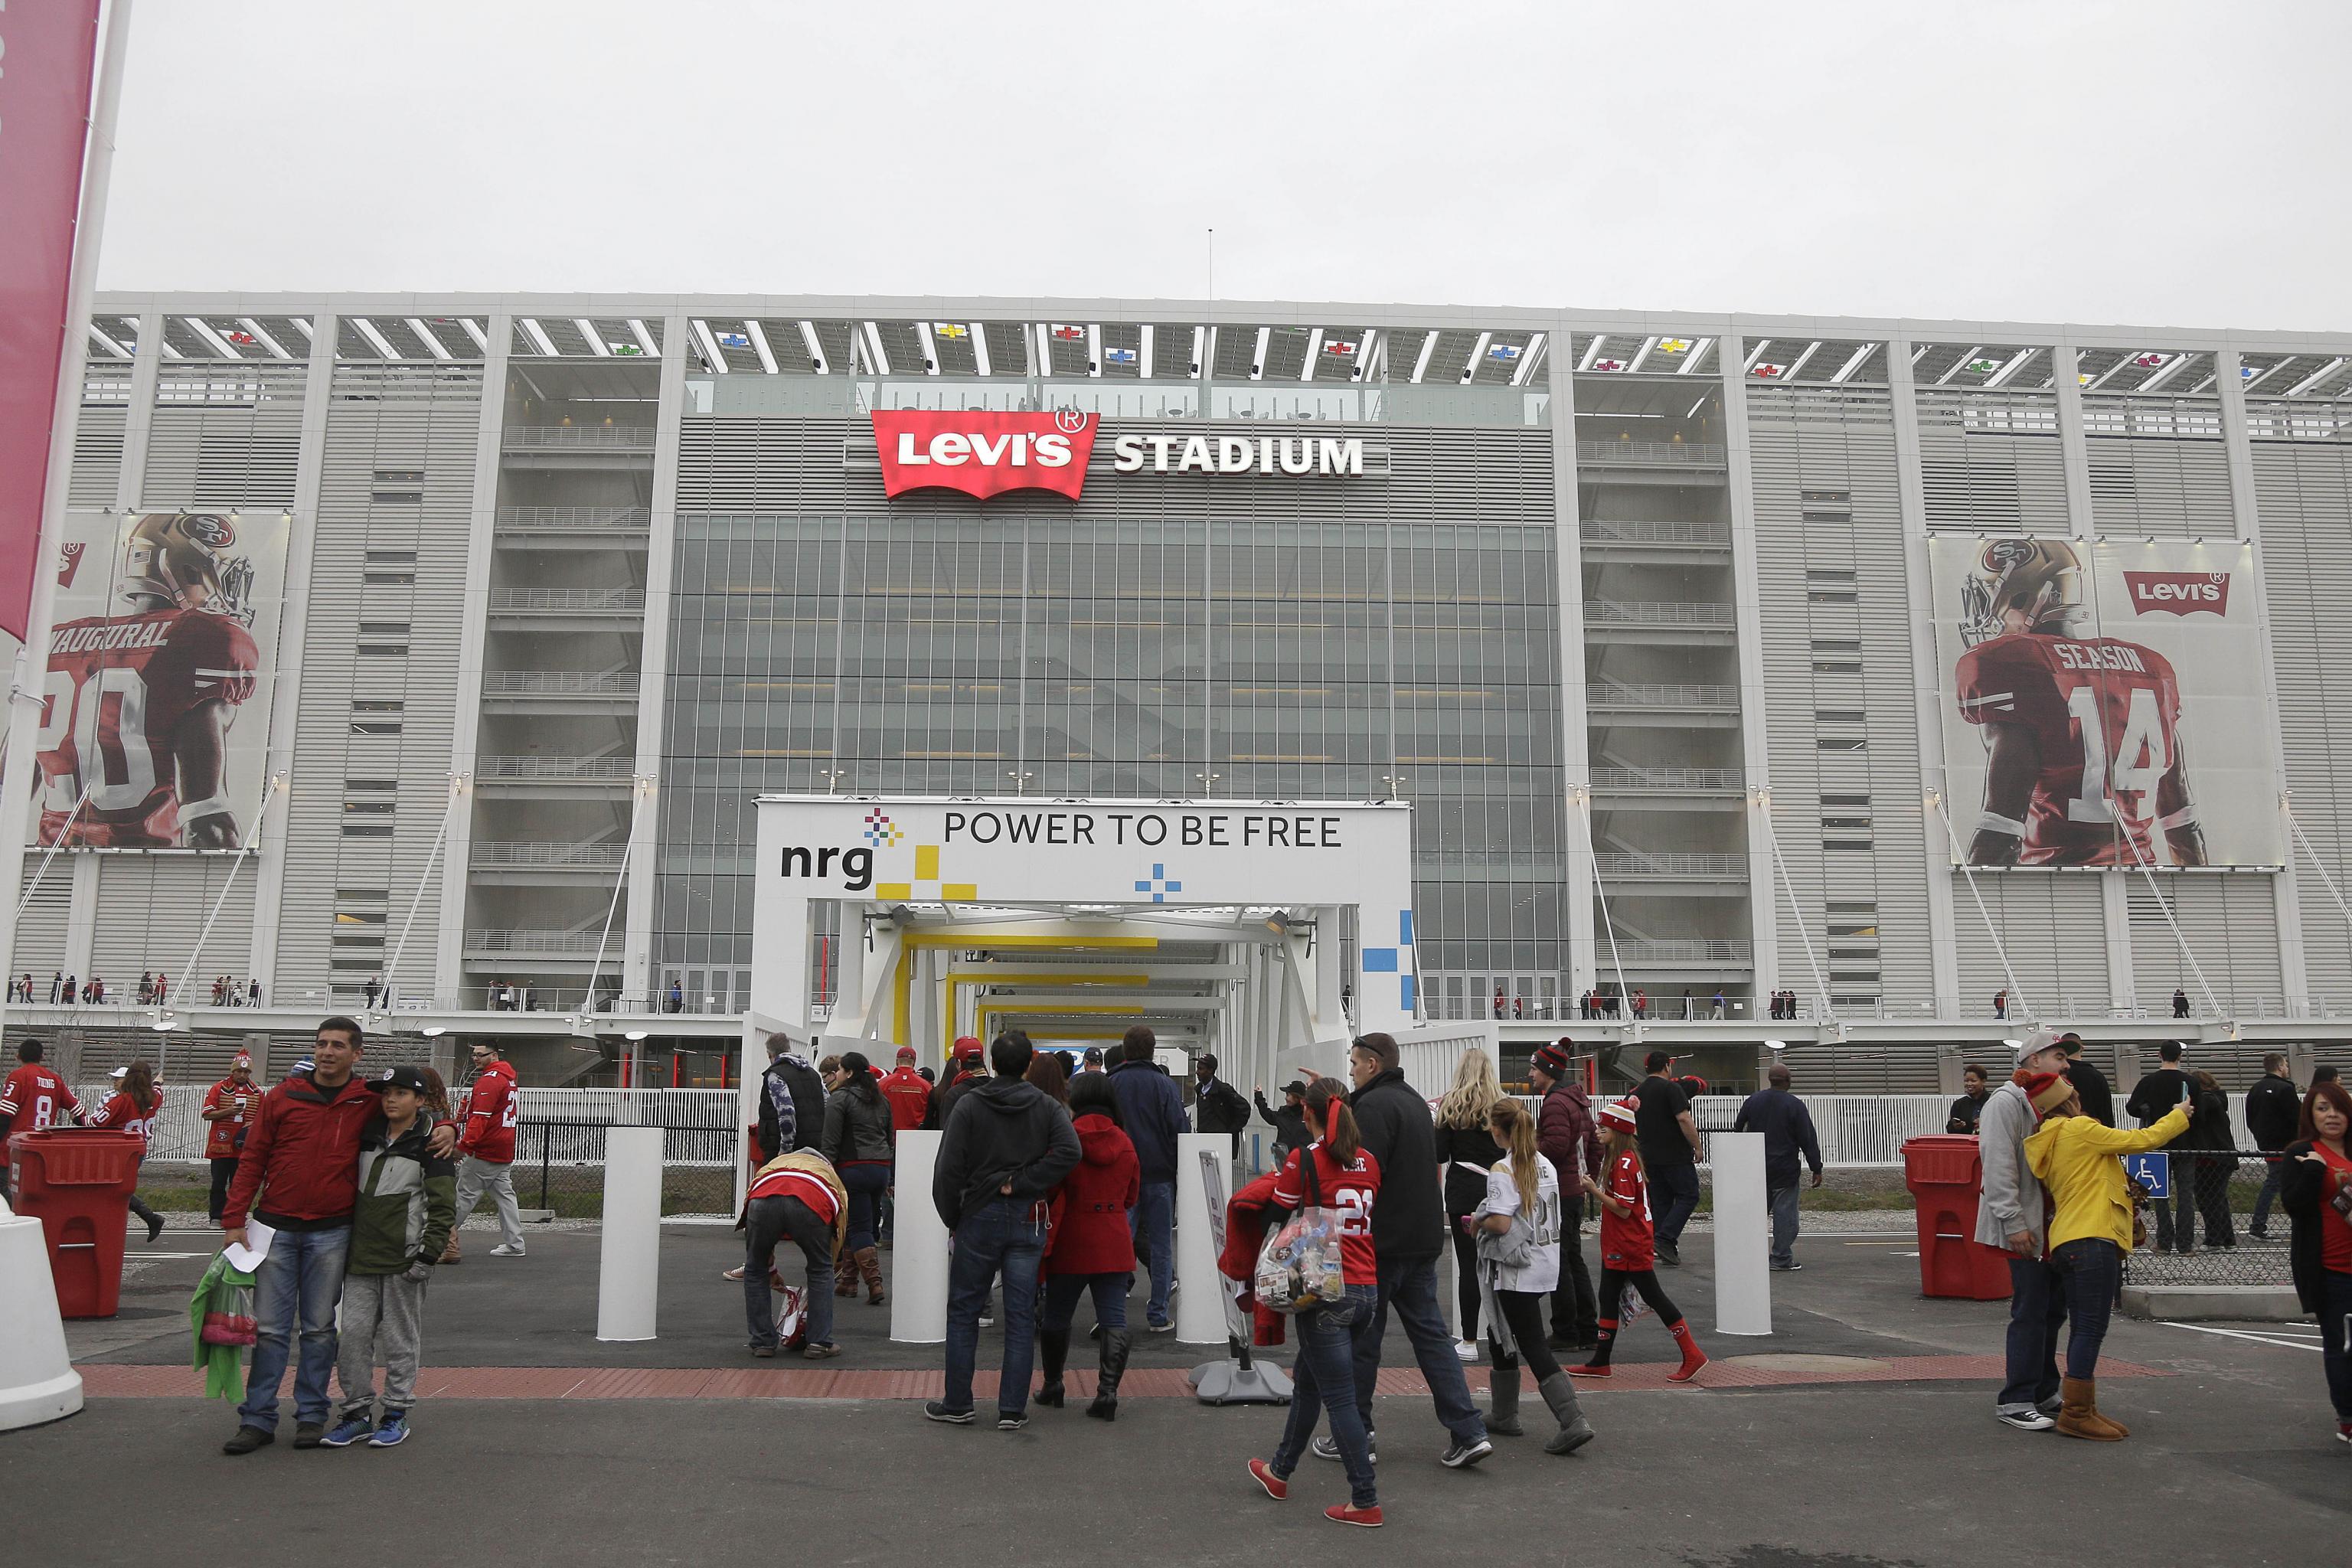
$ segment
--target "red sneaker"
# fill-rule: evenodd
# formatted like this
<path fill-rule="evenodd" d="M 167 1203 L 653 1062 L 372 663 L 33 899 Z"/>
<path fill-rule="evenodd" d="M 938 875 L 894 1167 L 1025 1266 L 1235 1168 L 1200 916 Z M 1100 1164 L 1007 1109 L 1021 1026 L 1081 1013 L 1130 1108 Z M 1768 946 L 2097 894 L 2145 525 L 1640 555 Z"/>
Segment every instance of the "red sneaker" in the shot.
<path fill-rule="evenodd" d="M 1265 1460 L 1253 1458 L 1248 1462 L 1248 1471 L 1270 1498 L 1276 1500 L 1287 1500 L 1287 1481 L 1274 1473 Z"/>
<path fill-rule="evenodd" d="M 1324 1510 L 1325 1517 L 1339 1523 L 1371 1528 L 1381 1527 L 1384 1521 L 1381 1509 L 1377 1505 L 1367 1508 L 1357 1508 L 1348 1504 L 1334 1504 Z"/>
<path fill-rule="evenodd" d="M 1607 1363 L 1588 1363 L 1568 1367 L 1564 1369 L 1572 1376 L 1584 1377 L 1607 1377 L 1612 1374 L 1613 1367 Z"/>
<path fill-rule="evenodd" d="M 2352 1422 L 2339 1423 L 2336 1435 L 2337 1440 L 2352 1445 Z"/>
<path fill-rule="evenodd" d="M 1676 1370 L 1667 1374 L 1668 1380 L 1679 1383 L 1689 1383 L 1708 1363 L 1708 1358 L 1695 1347 L 1685 1354 Z"/>

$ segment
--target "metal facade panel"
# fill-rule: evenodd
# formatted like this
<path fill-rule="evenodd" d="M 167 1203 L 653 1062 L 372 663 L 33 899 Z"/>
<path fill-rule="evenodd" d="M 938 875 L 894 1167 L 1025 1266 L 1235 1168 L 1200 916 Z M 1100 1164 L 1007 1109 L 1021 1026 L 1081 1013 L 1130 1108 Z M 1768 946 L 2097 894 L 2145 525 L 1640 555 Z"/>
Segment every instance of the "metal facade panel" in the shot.
<path fill-rule="evenodd" d="M 2068 1010 L 2102 1013 L 2107 1010 L 2107 961 L 2102 897 L 2097 873 L 2037 871 L 1977 872 L 1972 877 L 1956 874 L 1955 904 L 1962 1005 L 1972 1015 L 1983 1016 L 1992 996 L 2008 984 L 1987 916 L 1996 931 L 2019 989 L 2042 1015 L 2059 1012 L 2063 997 Z M 1971 883 L 1983 902 L 1981 913 L 1970 891 Z"/>
<path fill-rule="evenodd" d="M 2271 876 L 2265 872 L 2158 876 L 2153 889 L 2146 877 L 2133 873 L 2126 883 L 2133 962 L 2133 998 L 2153 1016 L 2163 1016 L 2175 987 L 2184 990 L 2200 1014 L 2204 1010 L 2199 970 L 2226 1016 L 2279 1016 L 2284 1002 Z M 2171 921 L 2158 903 L 2159 896 L 2170 906 Z M 2182 958 L 2181 942 L 2186 942 L 2189 958 Z"/>
<path fill-rule="evenodd" d="M 100 862 L 99 900 L 90 959 L 90 974 L 106 980 L 110 1000 L 134 1002 L 139 973 L 151 971 L 172 975 L 173 995 L 184 1003 L 208 999 L 211 975 L 233 975 L 240 984 L 250 976 L 252 910 L 257 868 L 251 858 L 225 854 L 154 854 L 106 855 Z M 219 913 L 199 952 L 196 941 L 218 900 Z M 203 985 L 199 992 L 187 987 L 192 976 Z"/>
<path fill-rule="evenodd" d="M 2070 531 L 2055 401 L 2048 394 L 1968 392 L 1922 387 L 1916 394 L 1919 423 L 1922 479 L 1930 531 L 1950 531 L 2065 534 Z"/>

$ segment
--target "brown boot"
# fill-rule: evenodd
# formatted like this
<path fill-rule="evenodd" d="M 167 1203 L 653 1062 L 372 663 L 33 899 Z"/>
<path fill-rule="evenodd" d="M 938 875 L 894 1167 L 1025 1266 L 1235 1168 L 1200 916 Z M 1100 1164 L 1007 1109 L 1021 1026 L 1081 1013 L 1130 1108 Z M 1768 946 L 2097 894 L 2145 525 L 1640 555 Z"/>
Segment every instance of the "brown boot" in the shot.
<path fill-rule="evenodd" d="M 858 1286 L 858 1269 L 855 1255 L 845 1247 L 837 1251 L 835 1264 L 836 1278 L 835 1293 L 837 1298 L 848 1298 L 856 1296 Z"/>
<path fill-rule="evenodd" d="M 882 1305 L 886 1300 L 883 1279 L 877 1248 L 870 1247 L 858 1251 L 855 1256 L 856 1264 L 867 1289 L 868 1305 Z"/>
<path fill-rule="evenodd" d="M 2056 1421 L 2056 1430 L 2063 1435 L 2095 1441 L 2119 1441 L 2129 1436 L 2127 1428 L 2101 1415 L 2096 1406 L 2095 1380 L 2066 1378 L 2062 1383 L 2062 1411 Z"/>

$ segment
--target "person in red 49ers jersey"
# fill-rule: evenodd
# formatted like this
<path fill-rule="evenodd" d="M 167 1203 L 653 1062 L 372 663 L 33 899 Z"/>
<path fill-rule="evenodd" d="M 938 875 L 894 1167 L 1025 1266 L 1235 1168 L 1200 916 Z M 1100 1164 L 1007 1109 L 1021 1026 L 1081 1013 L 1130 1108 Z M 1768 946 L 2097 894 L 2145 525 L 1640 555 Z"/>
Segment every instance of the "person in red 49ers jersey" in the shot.
<path fill-rule="evenodd" d="M 1637 1106 L 1629 1100 L 1603 1105 L 1595 1117 L 1602 1137 L 1606 1173 L 1601 1182 L 1587 1174 L 1581 1178 L 1582 1189 L 1602 1204 L 1601 1243 L 1603 1268 L 1599 1289 L 1598 1343 L 1589 1363 L 1567 1369 L 1574 1376 L 1612 1376 L 1613 1351 L 1621 1324 L 1623 1297 L 1629 1289 L 1661 1319 L 1681 1351 L 1681 1364 L 1667 1375 L 1670 1381 L 1689 1382 L 1707 1363 L 1684 1317 L 1657 1281 L 1653 1226 L 1637 1135 Z"/>
<path fill-rule="evenodd" d="M 1973 644 L 1955 666 L 1956 696 L 1962 718 L 1986 730 L 1989 758 L 1984 801 L 1967 858 L 1971 865 L 2082 866 L 2205 865 L 2205 847 L 2187 784 L 2179 726 L 2181 701 L 2177 676 L 2168 659 L 2151 648 L 2119 638 L 2078 637 L 2084 576 L 2074 545 L 2056 539 L 2004 539 L 1987 543 L 1964 587 L 1964 633 Z"/>
<path fill-rule="evenodd" d="M 111 1075 L 118 1087 L 89 1119 L 90 1125 L 135 1134 L 140 1141 L 140 1159 L 142 1165 L 159 1119 L 163 1096 L 152 1063 L 141 1058 L 125 1067 L 116 1068 Z M 128 1202 L 131 1211 L 148 1224 L 150 1244 L 156 1240 L 163 1228 L 163 1219 L 134 1194 Z"/>
<path fill-rule="evenodd" d="M 68 1116 L 79 1122 L 84 1112 L 79 1100 L 62 1079 L 42 1064 L 46 1047 L 41 1040 L 28 1039 L 19 1046 L 19 1064 L 0 1085 L 0 1197 L 8 1194 L 5 1139 L 12 1131 L 39 1131 L 61 1122 Z"/>
<path fill-rule="evenodd" d="M 227 556 L 236 539 L 229 521 L 213 514 L 155 513 L 140 518 L 129 532 L 122 595 L 132 613 L 68 620 L 52 630 L 37 756 L 41 796 L 40 844 L 122 848 L 238 848 L 239 825 L 226 794 L 226 737 L 236 710 L 254 692 L 259 655 L 247 627 L 252 568 L 247 558 Z"/>
<path fill-rule="evenodd" d="M 516 1074 L 495 1043 L 477 1042 L 471 1048 L 477 1074 L 468 1096 L 465 1130 L 459 1142 L 460 1156 L 452 1239 L 488 1189 L 493 1196 L 501 1231 L 501 1243 L 490 1250 L 495 1257 L 523 1257 L 526 1253 L 509 1168 L 515 1156 Z M 459 1261 L 445 1252 L 444 1262 Z"/>

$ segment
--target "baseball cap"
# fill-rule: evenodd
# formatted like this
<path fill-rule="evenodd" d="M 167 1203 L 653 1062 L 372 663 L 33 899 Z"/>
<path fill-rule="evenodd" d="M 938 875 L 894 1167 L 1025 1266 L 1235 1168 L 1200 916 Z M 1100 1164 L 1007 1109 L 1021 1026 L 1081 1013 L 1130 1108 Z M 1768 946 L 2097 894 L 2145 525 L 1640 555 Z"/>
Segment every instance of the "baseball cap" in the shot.
<path fill-rule="evenodd" d="M 390 1088 L 401 1088 L 421 1094 L 430 1093 L 428 1087 L 421 1070 L 414 1066 L 403 1064 L 384 1068 L 368 1086 L 378 1091 Z"/>
<path fill-rule="evenodd" d="M 982 1042 L 977 1037 L 970 1036 L 958 1037 L 955 1042 L 955 1054 L 959 1058 L 980 1059 L 983 1053 Z"/>
<path fill-rule="evenodd" d="M 1286 1095 L 1295 1094 L 1303 1097 L 1307 1092 L 1307 1085 L 1302 1079 L 1295 1079 L 1283 1086 L 1282 1092 Z"/>
<path fill-rule="evenodd" d="M 901 1062 L 913 1062 L 917 1060 L 918 1054 L 915 1048 L 909 1046 L 902 1046 L 897 1051 L 896 1059 Z"/>
<path fill-rule="evenodd" d="M 1104 1060 L 1104 1052 L 1100 1047 L 1089 1047 L 1085 1051 L 1082 1058 L 1083 1065 L 1089 1067 L 1100 1067 Z"/>
<path fill-rule="evenodd" d="M 129 1070 L 128 1066 L 118 1066 L 110 1071 L 109 1075 L 110 1079 L 119 1080 L 126 1078 Z"/>

